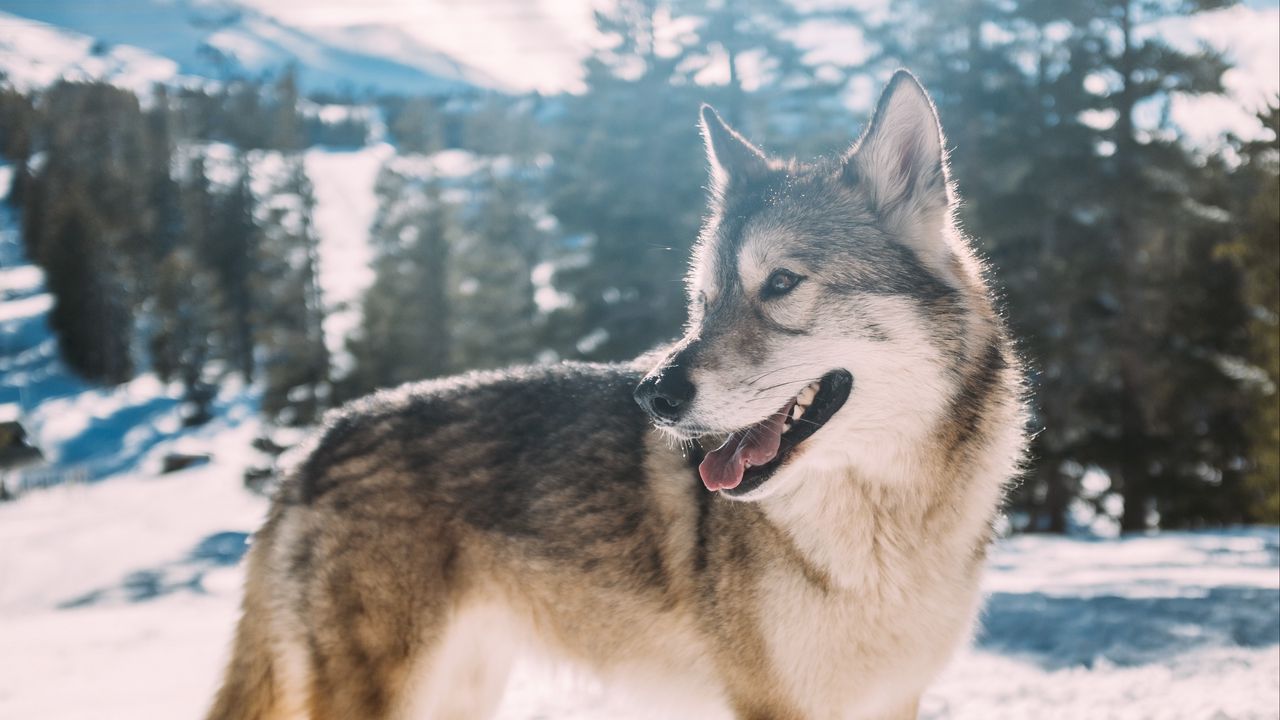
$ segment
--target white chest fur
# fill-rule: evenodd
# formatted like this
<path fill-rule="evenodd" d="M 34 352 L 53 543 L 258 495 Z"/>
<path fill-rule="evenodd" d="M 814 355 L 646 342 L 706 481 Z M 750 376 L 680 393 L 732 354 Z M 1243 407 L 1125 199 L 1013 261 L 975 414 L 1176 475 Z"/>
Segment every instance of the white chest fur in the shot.
<path fill-rule="evenodd" d="M 801 704 L 807 718 L 861 718 L 882 716 L 917 698 L 971 631 L 977 606 L 980 565 L 974 560 L 974 549 L 980 544 L 986 517 L 964 517 L 962 500 L 940 516 L 918 493 L 882 490 L 854 483 L 847 477 L 807 477 L 802 488 L 769 504 L 768 514 L 790 535 L 802 557 L 826 574 L 831 582 L 825 588 L 785 565 L 774 568 L 762 579 L 764 633 L 772 660 L 793 701 Z"/>

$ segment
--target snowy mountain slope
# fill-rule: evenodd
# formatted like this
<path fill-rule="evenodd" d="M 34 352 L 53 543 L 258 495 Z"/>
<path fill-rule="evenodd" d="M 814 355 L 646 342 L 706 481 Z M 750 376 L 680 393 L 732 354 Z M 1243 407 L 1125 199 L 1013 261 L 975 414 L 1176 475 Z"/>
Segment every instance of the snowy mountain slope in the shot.
<path fill-rule="evenodd" d="M 495 88 L 495 80 L 387 27 L 375 36 L 360 32 L 321 35 L 297 28 L 230 0 L 113 0 L 109 3 L 92 0 L 3 0 L 0 4 L 0 46 L 22 47 L 10 53 L 20 67 L 23 51 L 35 56 L 55 54 L 70 62 L 89 63 L 86 54 L 98 53 L 149 56 L 169 61 L 175 73 L 215 79 L 237 76 L 254 76 L 289 65 L 297 66 L 301 84 L 309 90 L 359 91 L 371 88 L 386 92 L 425 94 L 451 94 L 476 88 Z M 45 43 L 33 46 L 21 37 L 33 32 L 45 32 Z M 50 26 L 77 34 L 60 38 Z M 33 30 L 32 21 L 48 24 Z M 84 35 L 94 40 L 86 49 Z"/>
<path fill-rule="evenodd" d="M 105 47 L 98 45 L 92 37 L 0 11 L 0 68 L 9 83 L 24 91 L 49 85 L 59 79 L 80 80 L 101 80 L 145 95 L 155 83 L 183 82 L 176 62 L 135 47 L 123 46 Z"/>
<path fill-rule="evenodd" d="M 366 0 L 356 3 L 345 0 L 313 0 L 304 4 L 289 0 L 241 0 L 246 4 L 283 22 L 331 38 L 347 35 L 380 36 L 390 29 L 418 44 L 424 44 L 497 79 L 505 86 L 522 91 L 534 90 L 547 94 L 581 90 L 583 72 L 580 62 L 593 46 L 601 42 L 592 18 L 593 0 Z"/>

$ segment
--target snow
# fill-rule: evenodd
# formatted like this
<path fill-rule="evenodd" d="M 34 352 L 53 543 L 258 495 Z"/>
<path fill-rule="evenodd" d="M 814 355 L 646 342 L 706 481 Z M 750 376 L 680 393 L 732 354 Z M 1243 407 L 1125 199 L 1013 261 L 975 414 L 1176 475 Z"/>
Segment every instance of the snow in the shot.
<path fill-rule="evenodd" d="M 28 294 L 37 290 L 43 284 L 43 274 L 33 264 L 13 267 L 0 267 L 0 292 L 4 293 L 7 298 L 19 294 Z M 20 315 L 7 309 L 5 310 L 15 315 Z M 4 179 L 0 179 L 0 184 L 4 183 Z"/>
<path fill-rule="evenodd" d="M 373 250 L 369 243 L 370 232 L 378 207 L 378 200 L 374 192 L 375 182 L 381 167 L 396 152 L 391 145 L 380 143 L 355 150 L 337 150 L 313 148 L 305 154 L 305 167 L 312 184 L 316 202 L 313 219 L 319 242 L 319 282 L 328 312 L 324 324 L 326 343 L 338 373 L 349 370 L 350 361 L 344 343 L 361 323 L 360 302 L 364 292 L 373 282 Z"/>
<path fill-rule="evenodd" d="M 1237 5 L 1187 18 L 1173 18 L 1162 21 L 1149 30 L 1181 50 L 1191 52 L 1207 47 L 1223 53 L 1234 66 L 1223 75 L 1223 84 L 1227 92 L 1225 96 L 1209 95 L 1200 97 L 1178 94 L 1171 100 L 1170 115 L 1173 122 L 1194 146 L 1211 145 L 1226 131 L 1247 139 L 1258 139 L 1265 136 L 1255 115 L 1280 94 L 1280 8 Z"/>
<path fill-rule="evenodd" d="M 0 310 L 0 323 L 7 323 L 26 319 L 47 313 L 53 306 L 53 296 L 44 292 L 18 300 L 4 303 Z"/>
<path fill-rule="evenodd" d="M 1078 720 L 1085 718 L 1188 720 L 1220 719 L 1257 720 L 1275 717 L 1280 698 L 1276 680 L 1280 673 L 1280 658 L 1275 647 L 1263 650 L 1214 650 L 1188 655 L 1173 655 L 1169 660 L 1138 667 L 1076 667 L 1049 671 L 1034 665 L 986 653 L 972 653 L 959 658 L 923 701 L 921 717 L 927 720 L 1025 720 Z"/>
<path fill-rule="evenodd" d="M 257 427 L 246 423 L 211 428 L 197 441 L 217 459 L 209 465 L 159 477 L 144 469 L 99 483 L 33 492 L 0 507 L 0 632 L 0 717 L 177 719 L 198 717 L 216 685 L 236 616 L 243 570 L 237 564 L 266 509 L 266 500 L 241 488 L 240 472 L 252 459 L 245 448 Z M 1176 533 L 1110 542 L 1021 536 L 1003 541 L 991 553 L 985 626 L 973 649 L 961 653 L 924 699 L 923 718 L 1274 718 L 1280 696 L 1280 529 L 1266 528 L 1212 533 Z M 498 717 L 504 720 L 671 717 L 653 710 L 653 700 L 610 688 L 570 668 L 539 661 L 518 665 Z"/>
<path fill-rule="evenodd" d="M 0 717 L 194 717 L 201 697 L 207 695 L 214 679 L 206 655 L 214 658 L 234 617 L 238 578 L 233 565 L 245 542 L 245 534 L 218 535 L 227 527 L 251 528 L 262 519 L 263 501 L 238 488 L 233 462 L 225 462 L 163 477 L 132 476 L 90 486 L 66 486 L 28 494 L 19 501 L 0 508 L 0 578 L 0 612 L 3 616 L 4 651 L 0 651 Z M 247 447 L 249 426 L 226 433 L 221 439 L 229 447 Z"/>

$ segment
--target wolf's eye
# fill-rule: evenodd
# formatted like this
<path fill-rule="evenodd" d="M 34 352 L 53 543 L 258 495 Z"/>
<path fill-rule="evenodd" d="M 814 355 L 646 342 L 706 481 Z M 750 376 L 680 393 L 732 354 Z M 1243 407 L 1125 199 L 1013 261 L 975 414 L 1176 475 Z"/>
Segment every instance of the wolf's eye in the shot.
<path fill-rule="evenodd" d="M 796 287 L 802 279 L 802 277 L 788 270 L 780 269 L 774 271 L 766 281 L 761 293 L 763 298 L 770 299 L 780 297 L 788 293 Z"/>

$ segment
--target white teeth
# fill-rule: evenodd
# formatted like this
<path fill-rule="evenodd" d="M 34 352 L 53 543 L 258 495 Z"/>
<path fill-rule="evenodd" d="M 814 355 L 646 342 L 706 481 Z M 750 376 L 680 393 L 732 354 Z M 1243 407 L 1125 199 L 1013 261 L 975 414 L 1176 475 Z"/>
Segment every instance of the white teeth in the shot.
<path fill-rule="evenodd" d="M 820 387 L 820 382 L 814 382 L 802 390 L 797 396 L 790 412 L 788 416 L 784 418 L 784 426 L 783 433 L 788 432 L 799 421 L 815 398 Z"/>
<path fill-rule="evenodd" d="M 818 388 L 815 384 L 811 384 L 805 387 L 797 397 L 797 405 L 801 405 L 805 406 L 809 405 L 816 396 Z"/>

